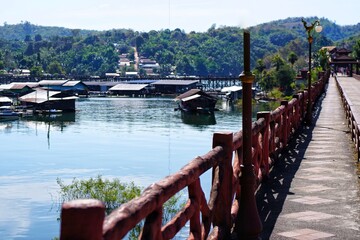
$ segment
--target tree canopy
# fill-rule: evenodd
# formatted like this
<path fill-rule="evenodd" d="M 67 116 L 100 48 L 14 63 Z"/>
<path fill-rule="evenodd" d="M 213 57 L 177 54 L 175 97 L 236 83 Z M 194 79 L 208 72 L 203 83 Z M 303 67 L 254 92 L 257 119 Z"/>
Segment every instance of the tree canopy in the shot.
<path fill-rule="evenodd" d="M 161 65 L 157 72 L 164 77 L 170 74 L 206 76 L 238 76 L 243 70 L 243 29 L 236 27 L 220 27 L 212 26 L 205 32 L 194 32 L 186 33 L 181 29 L 140 32 L 129 29 L 116 29 L 105 31 L 93 31 L 55 27 L 45 27 L 34 25 L 28 22 L 23 22 L 19 24 L 0 26 L 0 70 L 7 71 L 17 68 L 37 69 L 50 74 L 85 75 L 103 75 L 107 72 L 114 72 L 119 69 L 119 54 L 127 54 L 132 64 L 136 60 L 134 56 L 134 48 L 140 56 L 154 60 Z M 274 56 L 284 59 L 292 64 L 292 68 L 296 71 L 306 66 L 307 52 L 308 45 L 305 32 L 300 18 L 290 18 L 258 25 L 249 29 L 251 36 L 251 66 L 255 67 L 259 58 L 267 69 L 271 68 Z M 340 26 L 326 19 L 319 19 L 324 28 L 323 32 L 314 34 L 313 52 L 318 51 L 321 47 L 331 45 L 340 45 L 354 50 L 354 56 L 359 57 L 359 40 L 360 24 L 352 26 Z M 311 21 L 316 18 L 308 18 L 307 21 Z M 129 69 L 136 69 L 132 65 Z"/>

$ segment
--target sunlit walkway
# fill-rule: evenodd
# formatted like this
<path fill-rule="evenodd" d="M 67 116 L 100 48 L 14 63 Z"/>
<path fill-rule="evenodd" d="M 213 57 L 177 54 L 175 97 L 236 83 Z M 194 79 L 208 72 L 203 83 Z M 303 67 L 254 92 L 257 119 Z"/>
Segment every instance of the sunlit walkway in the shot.
<path fill-rule="evenodd" d="M 259 212 L 264 224 L 263 228 L 262 239 L 360 239 L 360 200 L 359 179 L 356 172 L 357 168 L 353 145 L 349 135 L 349 130 L 345 123 L 345 116 L 338 90 L 334 79 L 330 78 L 329 85 L 325 94 L 316 107 L 312 127 L 302 127 L 290 144 L 288 153 L 279 160 L 272 170 L 270 178 L 259 190 L 257 196 Z M 340 81 L 344 83 L 344 91 L 350 96 L 356 96 L 360 107 L 360 82 L 353 78 L 339 77 Z"/>

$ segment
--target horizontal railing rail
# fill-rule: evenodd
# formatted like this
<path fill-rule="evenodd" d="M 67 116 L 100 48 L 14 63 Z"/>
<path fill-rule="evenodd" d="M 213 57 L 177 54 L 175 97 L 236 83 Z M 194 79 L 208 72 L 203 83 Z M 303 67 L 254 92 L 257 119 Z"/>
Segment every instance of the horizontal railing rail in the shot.
<path fill-rule="evenodd" d="M 145 220 L 139 239 L 154 239 L 159 240 L 172 238 L 189 222 L 189 239 L 230 239 L 231 229 L 238 224 L 236 220 L 239 211 L 241 191 L 240 179 L 241 175 L 243 137 L 243 133 L 240 131 L 235 133 L 215 133 L 213 137 L 213 149 L 204 155 L 195 158 L 177 172 L 151 185 L 145 189 L 141 196 L 122 205 L 105 217 L 104 204 L 96 200 L 77 200 L 64 203 L 62 209 L 60 239 L 92 239 L 96 240 L 103 239 L 111 240 L 124 238 L 138 223 Z M 272 112 L 258 112 L 256 121 L 252 125 L 252 159 L 257 186 L 268 176 L 270 168 L 280 152 L 286 147 L 289 140 L 302 123 L 306 113 L 307 91 L 302 91 L 295 95 L 291 101 L 282 101 L 280 106 Z M 188 197 L 185 206 L 168 222 L 164 226 L 162 223 L 164 203 L 183 189 L 187 189 Z M 321 79 L 312 85 L 311 94 L 313 103 L 322 93 L 329 77 L 329 71 Z M 208 201 L 201 186 L 200 178 L 208 170 L 212 170 L 212 184 Z"/>

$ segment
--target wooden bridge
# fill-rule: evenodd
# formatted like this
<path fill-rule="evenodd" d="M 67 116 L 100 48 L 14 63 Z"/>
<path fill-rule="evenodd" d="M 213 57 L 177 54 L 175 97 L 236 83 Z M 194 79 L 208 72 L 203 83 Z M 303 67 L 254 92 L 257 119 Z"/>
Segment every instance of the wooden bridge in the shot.
<path fill-rule="evenodd" d="M 271 239 L 360 239 L 360 199 L 359 182 L 356 172 L 356 162 L 359 157 L 359 142 L 360 104 L 354 101 L 359 95 L 360 82 L 354 78 L 340 76 L 333 78 L 327 72 L 321 79 L 312 85 L 311 100 L 315 106 L 312 126 L 302 124 L 306 113 L 307 91 L 297 93 L 291 101 L 283 101 L 275 111 L 258 113 L 258 120 L 252 124 L 252 162 L 254 166 L 255 182 L 243 182 L 242 162 L 243 132 L 227 133 L 215 133 L 213 139 L 213 148 L 206 154 L 195 158 L 177 172 L 148 187 L 140 197 L 124 204 L 106 217 L 104 206 L 99 200 L 77 200 L 65 203 L 62 209 L 60 239 L 121 239 L 140 222 L 145 220 L 139 239 L 172 239 L 189 222 L 189 232 L 188 239 Z M 182 210 L 166 224 L 162 226 L 162 214 L 163 204 L 177 193 L 187 188 L 188 192 L 188 201 Z M 209 199 L 206 199 L 199 177 L 207 171 L 212 171 L 212 186 Z M 257 208 L 244 199 L 243 184 L 252 184 L 256 190 Z M 254 209 L 259 215 L 241 209 Z M 351 138 L 355 144 L 350 144 Z"/>

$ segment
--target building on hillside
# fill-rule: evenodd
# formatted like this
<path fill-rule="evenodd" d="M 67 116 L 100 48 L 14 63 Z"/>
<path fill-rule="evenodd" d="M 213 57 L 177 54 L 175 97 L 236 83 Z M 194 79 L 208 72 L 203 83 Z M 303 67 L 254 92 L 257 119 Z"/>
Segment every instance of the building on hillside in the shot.
<path fill-rule="evenodd" d="M 145 58 L 141 58 L 139 61 L 139 68 L 144 70 L 145 71 L 147 76 L 157 76 L 159 75 L 160 65 L 154 60 L 149 59 Z"/>
<path fill-rule="evenodd" d="M 120 74 L 118 73 L 105 73 L 105 77 L 108 78 L 115 78 L 120 77 Z"/>
<path fill-rule="evenodd" d="M 139 77 L 138 71 L 137 73 L 136 71 L 132 72 L 128 71 L 129 72 L 125 72 L 125 77 L 135 77 L 133 78 L 138 77 Z"/>
<path fill-rule="evenodd" d="M 131 61 L 128 59 L 128 55 L 124 53 L 122 54 L 120 54 L 119 57 L 119 68 L 126 67 L 130 66 L 131 65 Z"/>

